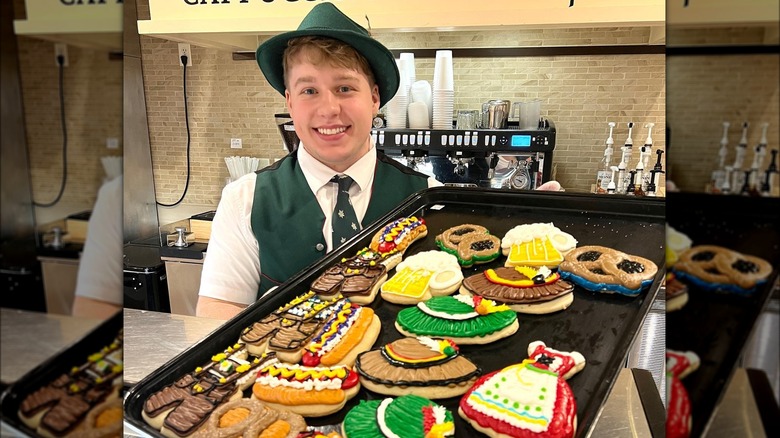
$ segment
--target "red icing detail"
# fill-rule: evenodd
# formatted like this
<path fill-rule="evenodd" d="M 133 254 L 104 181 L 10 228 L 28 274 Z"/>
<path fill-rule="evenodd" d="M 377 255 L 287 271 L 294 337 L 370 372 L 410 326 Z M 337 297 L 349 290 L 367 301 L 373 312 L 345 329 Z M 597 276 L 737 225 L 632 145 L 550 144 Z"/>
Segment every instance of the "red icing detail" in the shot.
<path fill-rule="evenodd" d="M 667 413 L 666 434 L 666 438 L 686 438 L 690 436 L 691 409 L 690 402 L 685 388 L 681 381 L 675 376 L 667 374 L 667 385 L 670 385 L 670 391 L 668 403 L 669 405 Z"/>
<path fill-rule="evenodd" d="M 576 416 L 576 401 L 568 384 L 562 377 L 558 377 L 556 396 L 553 417 L 546 432 L 542 433 L 533 432 L 529 430 L 516 427 L 504 421 L 487 416 L 473 409 L 467 402 L 468 398 L 473 391 L 483 385 L 490 378 L 503 370 L 499 370 L 483 376 L 466 392 L 460 400 L 459 405 L 465 415 L 476 422 L 482 427 L 492 429 L 498 433 L 517 438 L 536 438 L 540 437 L 555 438 L 569 438 L 574 436 L 574 420 Z"/>
<path fill-rule="evenodd" d="M 530 358 L 535 359 L 542 354 L 549 357 L 556 358 L 560 358 L 563 362 L 557 371 L 549 370 L 549 366 L 538 362 L 534 364 L 535 367 L 541 369 L 556 372 L 559 376 L 563 376 L 575 366 L 574 359 L 569 355 L 554 352 L 548 349 L 546 346 L 538 345 L 529 356 Z"/>
<path fill-rule="evenodd" d="M 392 252 L 395 248 L 396 246 L 394 242 L 390 241 L 382 241 L 378 246 L 378 251 L 381 253 L 388 253 Z"/>
<path fill-rule="evenodd" d="M 459 346 L 458 346 L 450 339 L 445 339 L 456 352 L 459 351 Z"/>
<path fill-rule="evenodd" d="M 435 418 L 433 414 L 433 410 L 432 406 L 425 406 L 422 408 L 424 433 L 428 433 L 431 429 L 435 423 Z"/>
<path fill-rule="evenodd" d="M 304 366 L 311 367 L 317 367 L 320 363 L 320 357 L 317 355 L 309 351 L 307 351 L 303 354 L 301 362 Z"/>
<path fill-rule="evenodd" d="M 359 381 L 358 373 L 351 371 L 353 370 L 348 370 L 345 378 L 343 379 L 341 388 L 345 390 L 356 386 Z"/>
<path fill-rule="evenodd" d="M 666 353 L 667 367 L 666 371 L 677 377 L 690 367 L 691 363 L 687 356 L 668 351 Z M 674 359 L 676 360 L 672 363 L 673 367 L 669 367 L 670 363 L 670 359 Z"/>

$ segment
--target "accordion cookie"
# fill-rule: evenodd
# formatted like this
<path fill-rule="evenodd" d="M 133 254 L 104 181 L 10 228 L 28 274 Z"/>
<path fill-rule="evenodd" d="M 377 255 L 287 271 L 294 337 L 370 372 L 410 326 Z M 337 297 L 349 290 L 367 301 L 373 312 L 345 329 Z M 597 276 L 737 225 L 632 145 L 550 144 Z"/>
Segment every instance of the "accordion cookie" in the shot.
<path fill-rule="evenodd" d="M 478 296 L 455 295 L 451 296 L 435 297 L 420 303 L 416 306 L 403 309 L 397 314 L 395 326 L 401 334 L 412 337 L 419 336 L 439 337 L 449 339 L 460 345 L 490 343 L 509 336 L 515 333 L 519 327 L 516 313 L 505 305 L 498 305 L 494 302 Z"/>
<path fill-rule="evenodd" d="M 486 227 L 478 225 L 470 224 L 465 224 L 445 230 L 442 234 L 436 236 L 435 240 L 438 247 L 442 250 L 457 257 L 458 263 L 464 267 L 469 267 L 475 264 L 486 263 L 494 260 L 501 255 L 501 240 L 497 237 L 490 234 Z"/>
<path fill-rule="evenodd" d="M 311 291 L 296 298 L 259 321 L 244 329 L 239 339 L 239 343 L 246 344 L 248 352 L 258 357 L 266 351 L 275 351 L 279 360 L 290 363 L 299 363 L 303 354 L 303 348 L 319 331 L 323 325 L 334 313 L 351 306 L 350 302 L 339 295 L 329 298 L 321 298 Z"/>
<path fill-rule="evenodd" d="M 264 367 L 278 361 L 273 353 L 264 354 L 262 357 L 250 358 L 244 345 L 236 344 L 211 357 L 211 361 L 178 379 L 172 384 L 150 395 L 144 403 L 141 417 L 151 426 L 161 431 L 163 435 L 173 438 L 189 436 L 200 429 L 213 411 L 224 403 L 242 397 L 242 391 L 254 384 L 255 374 Z"/>
<path fill-rule="evenodd" d="M 419 438 L 449 437 L 455 435 L 455 428 L 452 413 L 445 408 L 423 397 L 412 395 L 406 395 L 394 399 L 388 398 L 381 400 L 362 401 L 347 413 L 343 422 L 344 438 L 392 437 Z"/>
<path fill-rule="evenodd" d="M 288 411 L 272 409 L 261 402 L 250 398 L 242 398 L 225 403 L 215 409 L 202 428 L 191 437 L 196 438 L 233 437 L 265 437 L 296 438 L 298 434 L 306 430 L 307 426 L 303 417 L 297 414 Z"/>
<path fill-rule="evenodd" d="M 577 409 L 574 394 L 566 380 L 585 367 L 585 358 L 578 352 L 562 352 L 549 348 L 541 341 L 529 343 L 528 350 L 529 359 L 483 376 L 459 401 L 459 414 L 477 430 L 492 437 L 573 437 L 576 430 Z"/>
<path fill-rule="evenodd" d="M 484 298 L 508 305 L 513 310 L 520 313 L 539 314 L 549 313 L 565 309 L 570 306 L 573 301 L 573 285 L 561 279 L 559 273 L 554 273 L 544 266 L 538 269 L 518 266 L 519 267 L 500 267 L 496 269 L 489 269 L 481 273 L 470 276 L 464 280 L 460 290 L 461 294 L 480 295 Z"/>
<path fill-rule="evenodd" d="M 396 268 L 395 274 L 381 286 L 381 295 L 384 300 L 398 304 L 415 304 L 435 296 L 451 295 L 460 287 L 463 277 L 460 266 L 455 256 L 439 251 L 424 251 L 404 259 Z"/>
<path fill-rule="evenodd" d="M 415 241 L 424 238 L 427 234 L 427 227 L 423 219 L 412 216 L 400 218 L 388 224 L 377 232 L 373 237 L 370 243 L 369 248 L 373 251 L 378 252 L 383 259 L 383 264 L 390 270 L 400 263 L 404 253 L 409 246 Z"/>
<path fill-rule="evenodd" d="M 651 284 L 657 272 L 657 266 L 651 261 L 645 258 L 624 253 L 611 248 L 600 246 L 584 246 L 576 249 L 567 254 L 565 259 L 558 268 L 562 278 L 590 291 L 599 292 L 616 293 L 629 296 L 635 296 Z"/>
<path fill-rule="evenodd" d="M 378 337 L 381 329 L 381 322 L 378 317 L 370 307 L 363 307 L 353 303 L 352 305 L 333 313 L 320 330 L 306 346 L 302 358 L 302 364 L 311 367 L 316 366 L 353 365 L 358 354 L 371 348 Z"/>
<path fill-rule="evenodd" d="M 309 367 L 278 363 L 264 368 L 258 372 L 256 381 L 252 388 L 252 397 L 265 403 L 272 408 L 290 411 L 308 417 L 318 417 L 328 415 L 338 411 L 345 405 L 347 401 L 356 395 L 360 388 L 359 376 L 350 368 L 342 365 L 331 367 Z"/>
<path fill-rule="evenodd" d="M 365 249 L 355 256 L 342 259 L 341 262 L 329 268 L 312 283 L 311 290 L 321 297 L 330 298 L 340 294 L 354 303 L 365 305 L 371 304 L 376 296 L 382 283 L 387 279 L 387 267 L 382 263 L 383 259 L 378 253 Z"/>
<path fill-rule="evenodd" d="M 427 337 L 406 337 L 392 342 L 378 349 L 366 352 L 358 356 L 356 367 L 362 385 L 369 390 L 380 394 L 397 396 L 413 394 L 432 399 L 445 398 L 461 395 L 475 382 L 481 371 L 477 366 L 460 354 L 458 346 L 452 341 Z"/>
<path fill-rule="evenodd" d="M 711 245 L 701 245 L 692 247 L 680 255 L 678 260 L 673 267 L 673 271 L 680 280 L 709 291 L 721 291 L 747 295 L 755 292 L 757 286 L 764 283 L 772 272 L 772 266 L 768 261 L 755 256 L 743 254 L 723 247 Z"/>
<path fill-rule="evenodd" d="M 562 231 L 551 223 L 535 223 L 516 226 L 508 231 L 501 241 L 502 253 L 508 257 L 504 265 L 508 267 L 517 266 L 546 267 L 553 269 L 559 265 L 567 253 L 576 247 L 578 241 L 570 234 Z"/>

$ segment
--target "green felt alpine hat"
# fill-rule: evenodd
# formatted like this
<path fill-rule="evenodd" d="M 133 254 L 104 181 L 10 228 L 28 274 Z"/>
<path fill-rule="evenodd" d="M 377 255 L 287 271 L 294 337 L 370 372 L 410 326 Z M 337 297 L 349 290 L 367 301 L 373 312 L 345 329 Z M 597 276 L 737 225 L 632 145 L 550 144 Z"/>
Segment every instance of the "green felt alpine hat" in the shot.
<path fill-rule="evenodd" d="M 256 51 L 256 60 L 265 77 L 272 87 L 284 95 L 285 91 L 283 63 L 283 54 L 290 39 L 303 36 L 323 36 L 339 40 L 351 46 L 367 59 L 379 88 L 380 100 L 380 107 L 387 103 L 396 93 L 400 82 L 400 78 L 396 62 L 390 51 L 383 45 L 371 37 L 367 30 L 345 15 L 331 3 L 319 3 L 308 13 L 296 30 L 274 36 L 259 46 Z"/>

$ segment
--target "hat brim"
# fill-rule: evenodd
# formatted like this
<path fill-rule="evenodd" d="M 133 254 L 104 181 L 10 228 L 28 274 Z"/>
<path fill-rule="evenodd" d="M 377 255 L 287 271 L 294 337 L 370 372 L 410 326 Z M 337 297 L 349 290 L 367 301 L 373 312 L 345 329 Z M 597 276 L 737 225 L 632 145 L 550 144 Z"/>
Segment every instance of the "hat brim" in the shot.
<path fill-rule="evenodd" d="M 310 28 L 302 30 L 298 30 L 276 35 L 260 45 L 256 51 L 256 60 L 265 77 L 272 87 L 284 96 L 285 90 L 283 64 L 283 55 L 289 40 L 300 36 L 323 36 L 339 40 L 353 47 L 366 58 L 370 66 L 379 89 L 380 99 L 380 107 L 385 105 L 396 93 L 400 82 L 400 78 L 396 62 L 389 50 L 383 45 L 372 38 L 354 31 L 325 28 Z"/>

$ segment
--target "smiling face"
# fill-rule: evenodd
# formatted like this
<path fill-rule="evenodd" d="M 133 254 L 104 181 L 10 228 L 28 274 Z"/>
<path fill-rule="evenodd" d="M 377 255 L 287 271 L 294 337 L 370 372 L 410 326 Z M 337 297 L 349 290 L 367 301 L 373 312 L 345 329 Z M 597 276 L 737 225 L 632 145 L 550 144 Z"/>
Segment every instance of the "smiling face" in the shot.
<path fill-rule="evenodd" d="M 353 66 L 344 64 L 343 59 L 332 58 L 320 48 L 302 47 L 293 54 L 285 59 L 286 103 L 296 131 L 305 149 L 316 159 L 337 172 L 343 172 L 368 152 L 371 146 L 369 134 L 372 126 L 372 120 L 379 108 L 380 97 L 377 85 L 358 63 Z"/>

